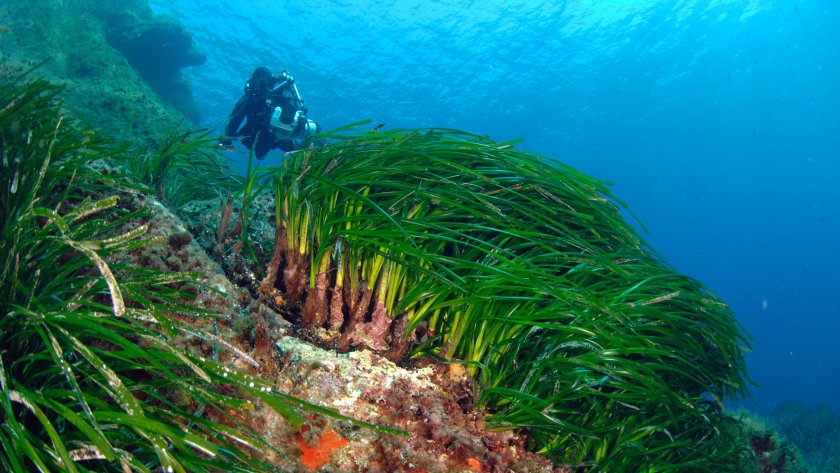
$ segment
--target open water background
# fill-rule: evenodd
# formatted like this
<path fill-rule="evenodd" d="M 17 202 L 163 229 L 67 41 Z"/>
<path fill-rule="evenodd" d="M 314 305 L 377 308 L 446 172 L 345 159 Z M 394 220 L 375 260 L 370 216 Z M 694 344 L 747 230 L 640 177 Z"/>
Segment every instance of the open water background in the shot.
<path fill-rule="evenodd" d="M 248 76 L 257 65 L 292 72 L 313 118 L 329 130 L 364 118 L 393 127 L 454 127 L 501 139 L 525 138 L 520 147 L 556 158 L 614 184 L 613 190 L 648 228 L 647 240 L 679 271 L 699 279 L 732 306 L 737 317 L 754 338 L 754 353 L 748 357 L 750 374 L 758 384 L 746 406 L 765 413 L 784 400 L 829 404 L 840 412 L 840 74 L 840 2 L 829 0 L 576 0 L 561 1 L 427 0 L 371 1 L 367 0 L 151 0 L 154 11 L 173 15 L 185 23 L 208 56 L 208 63 L 188 70 L 205 127 L 221 129 Z"/>

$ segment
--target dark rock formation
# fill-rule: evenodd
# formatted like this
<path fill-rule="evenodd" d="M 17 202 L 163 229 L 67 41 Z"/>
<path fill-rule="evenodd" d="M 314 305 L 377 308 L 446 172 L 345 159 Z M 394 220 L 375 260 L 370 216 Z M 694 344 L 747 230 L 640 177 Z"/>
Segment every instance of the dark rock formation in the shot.
<path fill-rule="evenodd" d="M 131 139 L 151 144 L 182 121 L 198 123 L 199 117 L 191 93 L 190 84 L 181 72 L 182 68 L 203 63 L 206 57 L 196 47 L 188 31 L 176 19 L 154 15 L 145 0 L 4 0 L 0 5 L 0 77 L 17 75 L 42 62 L 47 61 L 34 73 L 56 83 L 64 84 L 68 89 L 62 94 L 66 108 L 91 128 L 105 131 L 115 137 L 126 136 Z"/>
<path fill-rule="evenodd" d="M 181 68 L 200 65 L 206 62 L 206 56 L 195 44 L 189 31 L 176 19 L 166 16 L 145 16 L 141 20 L 134 16 L 123 16 L 109 15 L 106 37 L 108 42 L 123 55 L 142 78 L 163 99 L 170 102 L 197 122 L 198 116 L 193 103 L 189 84 L 181 73 Z"/>

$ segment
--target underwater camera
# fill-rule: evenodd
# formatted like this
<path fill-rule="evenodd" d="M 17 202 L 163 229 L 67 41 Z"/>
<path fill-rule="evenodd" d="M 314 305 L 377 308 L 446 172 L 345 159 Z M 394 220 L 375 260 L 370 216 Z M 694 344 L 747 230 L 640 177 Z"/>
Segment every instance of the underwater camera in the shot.
<path fill-rule="evenodd" d="M 288 112 L 285 117 L 283 108 L 278 106 L 274 108 L 270 120 L 270 125 L 278 138 L 286 138 L 293 134 L 300 124 L 303 124 L 302 128 L 306 135 L 314 135 L 320 131 L 320 126 L 315 122 L 306 118 L 304 111 L 300 110 L 295 111 L 294 115 L 290 118 Z"/>
<path fill-rule="evenodd" d="M 274 131 L 279 136 L 288 136 L 292 134 L 297 126 L 301 119 L 305 119 L 304 113 L 300 110 L 295 111 L 293 116 L 290 117 L 288 112 L 284 117 L 283 108 L 278 106 L 274 108 L 270 120 L 270 124 Z"/>
<path fill-rule="evenodd" d="M 319 125 L 315 122 L 311 120 L 306 120 L 305 128 L 304 128 L 307 134 L 310 135 L 314 135 L 320 132 L 320 125 Z"/>

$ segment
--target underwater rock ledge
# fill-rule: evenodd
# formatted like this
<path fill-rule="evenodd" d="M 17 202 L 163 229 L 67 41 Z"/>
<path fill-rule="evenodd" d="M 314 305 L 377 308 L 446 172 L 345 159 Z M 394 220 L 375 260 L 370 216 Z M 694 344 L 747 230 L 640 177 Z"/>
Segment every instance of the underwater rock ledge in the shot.
<path fill-rule="evenodd" d="M 162 98 L 186 114 L 193 122 L 198 123 L 200 118 L 192 98 L 190 85 L 180 72 L 182 68 L 201 65 L 207 61 L 205 53 L 198 48 L 188 30 L 177 20 L 171 17 L 157 15 L 137 21 L 135 17 L 114 17 L 107 25 L 107 41 L 123 54 L 130 64 L 150 87 Z"/>
<path fill-rule="evenodd" d="M 35 4 L 26 0 L 6 0 L 0 3 L 0 41 L 3 45 L 0 55 L 0 79 L 8 80 L 41 63 L 36 75 L 67 87 L 62 96 L 67 110 L 72 110 L 73 116 L 95 130 L 101 130 L 113 137 L 121 136 L 153 146 L 159 137 L 185 119 L 189 122 L 198 123 L 199 117 L 191 92 L 191 85 L 179 69 L 204 62 L 204 54 L 195 47 L 190 33 L 174 18 L 154 15 L 146 0 L 80 0 L 69 2 L 58 0 L 41 0 Z M 133 51 L 149 54 L 162 69 L 146 67 Z M 122 52 L 108 41 L 109 37 L 122 48 Z"/>

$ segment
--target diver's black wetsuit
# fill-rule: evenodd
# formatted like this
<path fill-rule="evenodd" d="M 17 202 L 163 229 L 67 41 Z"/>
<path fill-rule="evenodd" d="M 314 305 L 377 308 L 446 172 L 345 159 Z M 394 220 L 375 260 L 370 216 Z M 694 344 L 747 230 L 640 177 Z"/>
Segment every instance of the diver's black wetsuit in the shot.
<path fill-rule="evenodd" d="M 278 138 L 270 124 L 271 115 L 275 107 L 282 107 L 281 120 L 285 123 L 292 123 L 295 113 L 299 110 L 299 106 L 286 92 L 286 86 L 278 90 L 273 90 L 276 85 L 284 81 L 283 76 L 268 76 L 256 80 L 253 76 L 246 86 L 244 95 L 236 102 L 224 132 L 226 136 L 235 137 L 242 137 L 241 143 L 253 151 L 257 158 L 262 159 L 272 148 L 278 148 L 284 151 L 293 151 L 296 147 L 295 137 L 301 135 L 302 126 L 300 122 L 292 134 L 282 139 Z"/>

